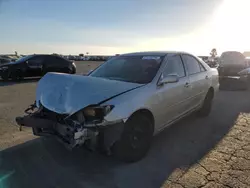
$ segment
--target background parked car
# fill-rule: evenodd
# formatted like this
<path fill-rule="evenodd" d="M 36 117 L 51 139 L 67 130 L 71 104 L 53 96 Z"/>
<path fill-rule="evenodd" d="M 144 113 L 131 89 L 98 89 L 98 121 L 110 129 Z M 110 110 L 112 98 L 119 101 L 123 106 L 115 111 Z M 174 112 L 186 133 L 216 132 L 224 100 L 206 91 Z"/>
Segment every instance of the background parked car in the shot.
<path fill-rule="evenodd" d="M 250 67 L 250 57 L 246 57 L 245 59 L 245 63 L 248 68 Z"/>
<path fill-rule="evenodd" d="M 0 65 L 3 64 L 10 63 L 11 61 L 11 59 L 0 57 Z"/>
<path fill-rule="evenodd" d="M 3 80 L 7 80 L 11 78 L 13 80 L 19 80 L 25 77 L 43 76 L 44 75 L 48 72 L 59 72 L 64 73 L 75 74 L 76 70 L 76 67 L 74 63 L 59 56 L 53 55 L 30 55 L 19 59 L 17 61 L 6 64 L 1 65 L 0 68 L 0 75 Z"/>
<path fill-rule="evenodd" d="M 220 89 L 229 90 L 244 90 L 248 88 L 247 85 L 247 79 L 241 79 L 244 78 L 239 75 L 239 72 L 249 67 L 247 60 L 246 62 L 245 56 L 241 53 L 236 51 L 225 51 L 227 52 L 223 52 L 219 60 L 219 66 L 218 68 L 220 85 Z"/>
<path fill-rule="evenodd" d="M 220 77 L 231 76 L 238 76 L 238 72 L 246 68 L 247 68 L 246 61 L 245 62 L 245 57 L 242 53 L 234 51 L 226 51 L 228 52 L 223 52 L 219 60 L 219 67 L 218 69 Z"/>

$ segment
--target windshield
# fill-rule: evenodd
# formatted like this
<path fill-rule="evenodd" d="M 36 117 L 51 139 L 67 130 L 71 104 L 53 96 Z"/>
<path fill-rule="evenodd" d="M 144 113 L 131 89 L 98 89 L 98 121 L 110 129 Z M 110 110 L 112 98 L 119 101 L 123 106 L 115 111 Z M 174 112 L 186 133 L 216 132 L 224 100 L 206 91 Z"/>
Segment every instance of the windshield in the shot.
<path fill-rule="evenodd" d="M 25 56 L 21 58 L 19 58 L 19 59 L 14 62 L 17 63 L 18 63 L 26 61 L 35 55 L 27 55 L 29 56 Z"/>
<path fill-rule="evenodd" d="M 151 82 L 152 80 L 155 76 L 159 68 L 163 58 L 165 58 L 162 56 L 119 56 L 113 58 L 109 60 L 94 71 L 89 76 L 105 78 L 107 79 L 124 81 L 128 82 L 141 83 L 143 84 Z"/>
<path fill-rule="evenodd" d="M 245 60 L 245 56 L 242 53 L 238 52 L 226 52 L 222 53 L 222 54 L 220 58 L 220 64 L 244 64 Z"/>

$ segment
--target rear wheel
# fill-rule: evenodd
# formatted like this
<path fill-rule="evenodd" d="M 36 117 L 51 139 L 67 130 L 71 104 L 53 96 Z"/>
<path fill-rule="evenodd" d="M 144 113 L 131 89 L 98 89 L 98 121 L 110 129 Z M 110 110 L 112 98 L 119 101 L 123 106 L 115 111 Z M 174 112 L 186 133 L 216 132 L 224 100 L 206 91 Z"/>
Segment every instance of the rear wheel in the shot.
<path fill-rule="evenodd" d="M 152 123 L 147 117 L 142 114 L 138 114 L 133 116 L 126 122 L 124 130 L 120 140 L 114 145 L 113 150 L 116 157 L 121 160 L 127 162 L 135 162 L 143 158 L 147 153 L 150 147 L 151 142 L 153 134 L 153 127 Z"/>
<path fill-rule="evenodd" d="M 213 91 L 211 90 L 209 90 L 204 100 L 203 104 L 201 108 L 198 112 L 198 116 L 203 117 L 205 117 L 209 115 L 211 111 L 212 105 L 213 95 Z"/>

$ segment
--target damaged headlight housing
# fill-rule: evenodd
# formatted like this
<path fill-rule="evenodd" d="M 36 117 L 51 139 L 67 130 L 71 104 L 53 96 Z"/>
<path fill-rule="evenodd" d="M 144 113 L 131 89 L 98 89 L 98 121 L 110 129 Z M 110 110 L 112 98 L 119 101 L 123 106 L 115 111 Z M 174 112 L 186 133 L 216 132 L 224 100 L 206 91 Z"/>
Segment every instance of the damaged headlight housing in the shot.
<path fill-rule="evenodd" d="M 105 106 L 95 106 L 91 107 L 91 106 L 84 109 L 83 112 L 84 116 L 87 117 L 98 117 L 96 118 L 104 117 L 106 115 L 112 110 L 113 106 L 109 105 Z"/>
<path fill-rule="evenodd" d="M 114 107 L 113 105 L 107 105 L 103 106 L 89 106 L 79 111 L 67 118 L 67 121 L 70 120 L 76 123 L 83 124 L 87 122 L 99 122 L 103 120 L 104 118 Z"/>
<path fill-rule="evenodd" d="M 103 120 L 104 117 L 112 110 L 114 106 L 112 105 L 106 105 L 104 106 L 90 106 L 85 108 L 82 112 L 84 116 L 86 119 L 86 121 L 97 120 Z"/>

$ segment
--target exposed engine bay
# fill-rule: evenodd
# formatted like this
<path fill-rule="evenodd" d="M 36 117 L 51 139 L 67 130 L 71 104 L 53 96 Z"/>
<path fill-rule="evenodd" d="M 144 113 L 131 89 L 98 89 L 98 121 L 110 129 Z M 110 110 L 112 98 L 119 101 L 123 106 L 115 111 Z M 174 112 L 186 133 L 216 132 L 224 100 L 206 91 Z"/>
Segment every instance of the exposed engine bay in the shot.
<path fill-rule="evenodd" d="M 143 84 L 132 83 L 106 79 L 97 78 L 89 76 L 74 75 L 55 73 L 48 73 L 40 79 L 37 85 L 35 102 L 25 110 L 26 115 L 16 118 L 16 122 L 20 126 L 32 127 L 34 135 L 41 136 L 54 136 L 64 143 L 69 149 L 82 145 L 86 145 L 89 149 L 101 148 L 102 150 L 109 151 L 113 144 L 120 139 L 126 117 L 114 115 L 110 116 L 111 112 L 115 108 L 114 104 L 108 105 L 107 101 L 118 96 L 137 88 L 143 86 Z"/>
<path fill-rule="evenodd" d="M 118 121 L 110 122 L 105 121 L 104 117 L 112 108 L 112 106 L 89 106 L 71 115 L 65 114 L 59 114 L 48 109 L 41 105 L 38 109 L 35 103 L 25 110 L 26 115 L 22 117 L 17 117 L 16 120 L 17 124 L 20 126 L 32 127 L 33 134 L 37 136 L 49 136 L 53 135 L 55 136 L 66 145 L 66 147 L 70 149 L 83 145 L 87 146 L 90 150 L 95 150 L 98 148 L 105 152 L 110 153 L 110 149 L 115 142 L 120 138 L 123 128 L 124 123 L 122 120 Z"/>

